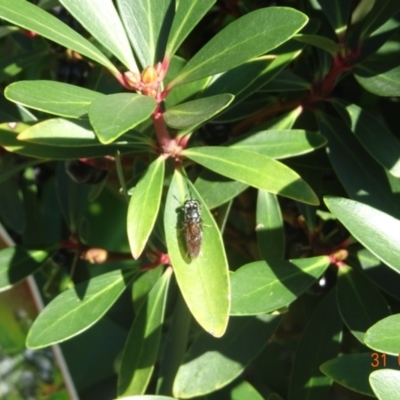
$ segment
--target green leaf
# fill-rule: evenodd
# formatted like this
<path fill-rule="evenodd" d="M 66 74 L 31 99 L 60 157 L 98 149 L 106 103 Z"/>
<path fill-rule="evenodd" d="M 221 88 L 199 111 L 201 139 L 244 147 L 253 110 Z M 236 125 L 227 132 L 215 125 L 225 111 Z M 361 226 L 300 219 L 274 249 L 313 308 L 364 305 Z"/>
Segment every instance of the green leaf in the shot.
<path fill-rule="evenodd" d="M 1 26 L 0 29 L 0 38 L 7 36 L 19 30 L 17 29 L 19 28 L 12 26 Z"/>
<path fill-rule="evenodd" d="M 169 85 L 173 86 L 229 70 L 249 60 L 273 49 L 289 39 L 295 34 L 307 23 L 308 19 L 305 15 L 294 9 L 281 7 L 276 9 L 272 7 L 256 10 L 231 23 L 208 42 L 186 65 L 178 76 Z"/>
<path fill-rule="evenodd" d="M 302 91 L 310 91 L 312 86 L 310 82 L 288 70 L 284 70 L 271 79 L 272 80 L 262 87 L 261 92 L 279 92 Z"/>
<path fill-rule="evenodd" d="M 334 29 L 336 34 L 341 38 L 346 32 L 352 5 L 348 0 L 317 0 L 327 18 Z"/>
<path fill-rule="evenodd" d="M 386 175 L 384 171 L 366 151 L 344 123 L 337 119 L 321 113 L 317 113 L 318 122 L 320 126 L 321 132 L 328 140 L 329 158 L 340 181 L 343 185 L 350 197 L 355 200 L 366 202 L 372 206 L 390 213 L 396 215 L 400 216 L 400 204 L 394 199 L 392 191 L 388 184 Z"/>
<path fill-rule="evenodd" d="M 214 219 L 207 208 L 203 206 L 201 217 L 203 221 L 203 241 L 200 255 L 194 259 L 190 259 L 184 239 L 182 204 L 192 196 L 199 201 L 202 206 L 204 204 L 194 187 L 176 170 L 169 188 L 165 209 L 164 220 L 164 226 L 168 252 L 176 277 L 179 286 L 186 303 L 193 316 L 204 329 L 215 337 L 223 336 L 227 325 L 230 305 L 230 289 L 228 275 L 228 266 L 223 246 L 221 235 Z"/>
<path fill-rule="evenodd" d="M 256 229 L 258 248 L 260 253 L 264 260 L 284 259 L 285 241 L 283 226 L 283 222 L 281 210 L 276 195 L 269 193 L 264 190 L 259 190 L 257 199 L 256 220 Z"/>
<path fill-rule="evenodd" d="M 118 74 L 118 71 L 108 58 L 87 40 L 71 28 L 49 13 L 24 0 L 14 0 L 11 2 L 8 0 L 0 0 L 0 17 L 21 27 L 39 34 L 44 37 L 49 39 L 67 48 L 75 51 L 95 61 L 109 69 L 114 74 Z"/>
<path fill-rule="evenodd" d="M 78 284 L 74 288 L 64 291 L 47 305 L 34 322 L 27 336 L 27 347 L 33 349 L 41 348 L 64 341 L 82 332 L 90 327 L 99 320 L 116 301 L 131 281 L 134 273 L 132 270 L 126 271 L 116 270 L 91 279 L 89 281 Z"/>
<path fill-rule="evenodd" d="M 159 378 L 157 384 L 157 393 L 162 394 L 172 394 L 173 384 L 179 368 L 182 363 L 187 348 L 187 344 L 192 320 L 191 315 L 182 296 L 178 294 L 178 298 L 172 315 L 172 319 L 170 323 L 168 332 L 165 339 L 163 347 L 163 352 L 160 361 Z"/>
<path fill-rule="evenodd" d="M 62 5 L 79 21 L 82 26 L 86 28 L 99 43 L 106 48 L 122 62 L 128 70 L 138 72 L 138 69 L 127 37 L 122 23 L 112 1 L 113 0 L 102 0 L 101 5 L 94 0 L 59 0 Z"/>
<path fill-rule="evenodd" d="M 22 246 L 18 246 L 14 247 L 6 248 L 0 251 L 0 292 L 1 292 L 10 288 L 38 270 L 48 258 L 54 250 L 54 247 L 45 246 L 41 248 L 30 248 Z"/>
<path fill-rule="evenodd" d="M 41 59 L 45 59 L 47 53 L 42 50 L 36 51 L 32 51 L 15 55 L 8 57 L 3 57 L 0 63 L 0 82 L 6 81 L 15 76 L 25 69 Z M 1 2 L 0 5 L 1 8 Z"/>
<path fill-rule="evenodd" d="M 234 148 L 209 146 L 202 148 L 193 148 L 182 151 L 182 155 L 217 173 L 242 182 L 260 189 L 264 189 L 269 192 L 277 194 L 315 205 L 319 204 L 318 198 L 305 181 L 291 169 L 277 161 L 261 154 L 246 150 Z"/>
<path fill-rule="evenodd" d="M 387 21 L 395 15 L 400 11 L 400 3 L 396 0 L 380 0 L 379 2 L 375 2 L 371 10 L 363 22 L 362 31 L 360 35 L 360 39 L 365 39 L 373 32 L 383 25 Z"/>
<path fill-rule="evenodd" d="M 31 108 L 49 113 L 71 118 L 80 118 L 86 116 L 90 103 L 103 94 L 91 90 L 68 84 L 54 81 L 37 80 L 35 81 L 22 81 L 13 83 L 5 89 L 5 97 L 9 100 L 25 106 Z"/>
<path fill-rule="evenodd" d="M 210 119 L 230 104 L 234 98 L 234 96 L 230 94 L 221 94 L 187 102 L 173 107 L 167 110 L 164 114 L 164 119 L 168 126 L 178 129 L 192 128 Z"/>
<path fill-rule="evenodd" d="M 0 171 L 0 183 L 1 183 L 7 180 L 28 168 L 39 164 L 44 162 L 41 160 L 27 160 L 29 161 L 17 162 L 16 164 L 8 166 L 5 168 L 1 168 Z"/>
<path fill-rule="evenodd" d="M 339 269 L 339 278 L 336 287 L 336 292 L 337 302 L 342 319 L 353 334 L 361 343 L 364 343 L 364 337 L 366 330 L 376 322 L 390 314 L 389 306 L 374 284 L 367 278 L 353 269 L 346 266 Z"/>
<path fill-rule="evenodd" d="M 396 314 L 387 317 L 379 321 L 369 328 L 366 333 L 364 337 L 365 344 L 369 347 L 380 352 L 396 356 L 400 355 L 400 314 Z"/>
<path fill-rule="evenodd" d="M 92 128 L 87 120 L 68 120 L 61 118 L 55 118 L 40 122 L 25 130 L 17 136 L 18 140 L 53 146 L 69 147 L 70 146 L 74 147 L 95 146 L 103 146 L 98 140 L 93 131 Z"/>
<path fill-rule="evenodd" d="M 275 159 L 282 159 L 296 156 L 308 153 L 327 144 L 326 138 L 318 133 L 297 129 L 289 130 L 281 129 L 277 130 L 270 129 L 266 130 L 253 131 L 247 134 L 241 135 L 239 138 L 229 142 L 227 144 L 234 148 L 256 152 Z"/>
<path fill-rule="evenodd" d="M 253 315 L 267 313 L 271 312 L 286 306 L 293 302 L 297 297 L 311 286 L 323 273 L 329 265 L 329 258 L 325 256 L 292 260 L 273 260 L 266 262 L 262 261 L 258 261 L 247 264 L 238 269 L 231 277 L 232 295 L 232 302 L 231 315 Z"/>
<path fill-rule="evenodd" d="M 391 295 L 391 296 L 400 300 L 400 295 L 398 288 L 400 285 L 400 274 L 389 268 L 376 257 L 368 250 L 362 247 L 355 252 L 350 252 L 348 260 L 350 266 L 356 266 L 362 270 L 374 284 L 378 285 L 382 290 Z"/>
<path fill-rule="evenodd" d="M 151 163 L 147 170 L 138 183 L 135 188 L 129 204 L 127 219 L 128 236 L 132 255 L 136 259 L 140 256 L 144 248 L 152 230 L 159 210 L 163 185 L 165 158 L 161 157 Z"/>
<path fill-rule="evenodd" d="M 340 49 L 339 45 L 332 40 L 326 37 L 322 36 L 306 34 L 296 34 L 293 39 L 303 43 L 308 44 L 321 49 L 324 50 L 333 56 L 335 56 L 339 53 Z"/>
<path fill-rule="evenodd" d="M 400 238 L 398 234 L 400 227 L 400 221 L 385 213 L 369 206 L 355 201 L 343 198 L 330 196 L 325 196 L 324 202 L 332 213 L 337 217 L 356 239 L 387 265 L 400 274 L 399 254 L 400 244 Z"/>
<path fill-rule="evenodd" d="M 247 97 L 243 100 L 237 102 L 233 101 L 229 108 L 228 108 L 215 118 L 213 122 L 222 124 L 240 120 L 246 118 L 270 107 L 276 107 L 277 101 L 276 97 L 272 96 L 267 93 L 257 92 Z M 248 92 L 245 89 L 242 93 Z"/>
<path fill-rule="evenodd" d="M 178 400 L 175 398 L 167 396 L 153 395 L 139 395 L 137 396 L 132 396 L 122 397 L 118 397 L 118 400 Z"/>
<path fill-rule="evenodd" d="M 345 121 L 347 116 L 350 118 L 349 125 L 356 136 L 365 149 L 369 152 L 374 159 L 389 171 L 394 176 L 400 178 L 400 142 L 382 122 L 354 104 L 346 104 L 345 107 L 346 116 L 344 116 Z M 343 112 L 343 102 L 334 102 L 334 105 L 339 108 L 339 112 Z"/>
<path fill-rule="evenodd" d="M 167 110 L 172 107 L 187 100 L 196 96 L 206 87 L 210 79 L 209 77 L 202 79 L 185 84 L 179 85 L 173 88 L 168 94 L 165 100 L 165 105 Z M 187 62 L 187 61 L 180 57 L 174 56 L 171 61 L 168 68 L 167 74 L 163 82 L 167 86 L 178 74 Z"/>
<path fill-rule="evenodd" d="M 354 70 L 355 77 L 361 86 L 368 91 L 379 96 L 388 97 L 400 96 L 400 65 L 392 66 L 381 63 L 369 63 L 367 59 L 364 63 L 358 64 Z"/>
<path fill-rule="evenodd" d="M 326 361 L 338 354 L 341 340 L 342 323 L 337 308 L 334 293 L 332 290 L 317 306 L 309 321 L 297 347 L 293 363 L 289 388 L 288 400 L 309 399 L 313 399 L 317 400 L 326 398 L 331 384 L 331 379 L 323 375 L 319 368 L 322 362 Z M 307 358 L 307 363 L 303 362 Z"/>
<path fill-rule="evenodd" d="M 175 0 L 152 0 L 154 1 L 142 0 L 133 2 L 128 0 L 117 0 L 117 3 L 121 18 L 123 22 L 131 44 L 142 67 L 153 66 L 158 62 L 162 61 L 164 57 L 166 44 L 174 13 L 175 13 Z"/>
<path fill-rule="evenodd" d="M 0 124 L 0 145 L 9 151 L 24 155 L 25 156 L 43 159 L 70 159 L 98 157 L 108 155 L 114 155 L 119 148 L 122 152 L 133 151 L 135 148 L 124 146 L 105 146 L 97 144 L 92 146 L 76 147 L 65 147 L 57 145 L 51 145 L 47 144 L 52 140 L 59 143 L 61 139 L 65 141 L 62 137 L 63 132 L 53 133 L 53 138 L 46 139 L 42 138 L 40 140 L 46 141 L 46 145 L 25 141 L 17 140 L 17 134 L 31 128 L 27 125 L 19 122 L 15 127 L 8 124 Z M 75 129 L 80 132 L 81 138 L 84 130 L 75 122 L 69 121 L 70 127 L 75 124 Z M 83 142 L 80 138 L 74 142 L 82 144 L 87 143 L 88 137 Z M 58 124 L 59 123 L 44 121 L 44 125 Z M 144 151 L 141 147 L 139 151 Z M 56 135 L 60 134 L 61 138 Z M 71 139 L 68 139 L 70 144 Z M 64 121 L 60 119 L 59 121 Z"/>
<path fill-rule="evenodd" d="M 197 24 L 203 17 L 216 1 L 217 0 L 199 0 L 195 1 L 189 0 L 179 0 L 177 3 L 177 7 L 168 39 L 166 54 L 166 58 L 171 59 L 172 57 L 185 39 Z"/>
<path fill-rule="evenodd" d="M 373 393 L 368 382 L 368 378 L 371 372 L 385 368 L 390 368 L 399 369 L 397 357 L 385 356 L 383 359 L 380 354 L 368 352 L 369 353 L 351 354 L 346 354 L 323 363 L 320 368 L 323 373 L 341 385 L 349 389 L 362 394 L 373 396 Z"/>
<path fill-rule="evenodd" d="M 249 186 L 244 183 L 226 178 L 207 169 L 204 169 L 200 174 L 195 184 L 196 188 L 199 192 L 205 203 L 209 209 L 215 208 L 227 202 L 245 190 Z M 298 108 L 288 113 L 285 113 L 278 117 L 269 121 L 258 128 L 262 130 L 279 130 L 290 129 L 300 113 Z M 270 148 L 274 148 L 278 151 L 272 154 L 279 155 L 277 156 L 287 154 L 284 146 L 280 147 L 285 153 L 281 153 L 277 144 L 270 143 L 270 146 L 265 147 L 265 151 Z M 247 135 L 242 135 L 246 141 L 246 136 L 257 135 L 255 132 L 251 132 Z M 239 140 L 233 140 L 227 143 L 237 143 Z M 276 136 L 277 141 L 280 141 L 279 135 Z M 268 135 L 265 135 L 264 140 L 268 139 Z M 297 138 L 301 138 L 301 134 L 295 137 Z M 290 139 L 289 146 L 294 138 Z M 291 150 L 294 151 L 294 145 Z"/>
<path fill-rule="evenodd" d="M 195 340 L 188 352 L 174 382 L 173 392 L 175 397 L 182 398 L 191 398 L 210 393 L 226 385 L 238 376 L 263 348 L 279 324 L 280 318 L 269 315 L 254 317 L 231 318 L 226 334 L 220 339 L 213 338 L 203 333 Z"/>
<path fill-rule="evenodd" d="M 382 369 L 384 370 L 373 371 L 369 378 L 369 382 L 374 392 L 378 399 L 382 400 L 389 399 L 394 399 L 400 392 L 400 372 L 392 369 Z"/>
<path fill-rule="evenodd" d="M 90 121 L 100 141 L 104 144 L 111 143 L 123 134 L 148 118 L 156 108 L 156 102 L 154 98 L 137 94 L 125 93 L 119 93 L 100 97 L 92 102 L 89 108 L 89 115 Z"/>
<path fill-rule="evenodd" d="M 169 282 L 172 274 L 172 268 L 168 268 L 149 293 L 147 299 L 140 309 L 131 327 L 123 352 L 118 380 L 118 396 L 141 394 L 145 392 L 153 371 L 157 356 L 160 343 Z"/>
<path fill-rule="evenodd" d="M 230 70 L 215 76 L 211 77 L 210 82 L 206 89 L 202 92 L 202 97 L 206 97 L 219 94 L 220 93 L 229 93 L 234 95 L 235 97 L 252 84 L 259 76 L 264 74 L 269 68 L 271 64 L 275 59 L 275 56 L 265 56 L 261 57 L 255 58 Z"/>
<path fill-rule="evenodd" d="M 226 203 L 244 191 L 249 186 L 239 181 L 229 179 L 205 168 L 196 181 L 195 185 L 203 200 L 207 207 L 207 208 L 212 209 Z"/>
<path fill-rule="evenodd" d="M 261 395 L 250 383 L 246 381 L 243 381 L 237 385 L 231 390 L 232 400 L 264 400 L 264 399 Z"/>

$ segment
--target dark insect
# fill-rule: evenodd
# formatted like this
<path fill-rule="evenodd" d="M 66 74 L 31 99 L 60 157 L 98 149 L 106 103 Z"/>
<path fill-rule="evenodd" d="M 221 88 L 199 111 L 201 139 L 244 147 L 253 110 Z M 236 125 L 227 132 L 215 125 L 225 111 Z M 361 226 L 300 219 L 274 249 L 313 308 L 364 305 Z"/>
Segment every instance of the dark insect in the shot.
<path fill-rule="evenodd" d="M 199 254 L 201 249 L 202 239 L 202 230 L 201 209 L 199 201 L 191 198 L 190 200 L 185 201 L 183 208 L 184 214 L 183 229 L 184 229 L 187 251 L 191 259 L 197 258 Z"/>

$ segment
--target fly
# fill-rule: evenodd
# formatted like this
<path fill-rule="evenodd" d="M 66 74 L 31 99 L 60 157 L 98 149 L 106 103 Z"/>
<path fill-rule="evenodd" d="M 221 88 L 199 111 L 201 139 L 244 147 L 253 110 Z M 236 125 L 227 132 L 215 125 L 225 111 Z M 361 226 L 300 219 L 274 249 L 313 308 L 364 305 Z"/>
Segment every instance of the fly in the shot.
<path fill-rule="evenodd" d="M 197 258 L 199 254 L 201 249 L 202 239 L 202 230 L 201 207 L 199 201 L 191 198 L 190 200 L 185 201 L 183 208 L 184 213 L 183 228 L 185 236 L 187 251 L 191 259 Z"/>

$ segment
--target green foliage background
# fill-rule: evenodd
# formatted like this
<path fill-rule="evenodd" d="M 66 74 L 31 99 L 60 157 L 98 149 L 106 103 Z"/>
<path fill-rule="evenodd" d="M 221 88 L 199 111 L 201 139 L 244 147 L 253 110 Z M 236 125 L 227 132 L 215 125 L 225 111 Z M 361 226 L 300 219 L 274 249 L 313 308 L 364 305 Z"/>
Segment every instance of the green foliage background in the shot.
<path fill-rule="evenodd" d="M 147 399 L 188 398 L 245 400 L 360 398 L 396 399 L 400 374 L 399 286 L 400 282 L 400 148 L 398 123 L 400 87 L 400 3 L 396 0 L 317 0 L 265 2 L 258 1 L 172 0 L 41 0 L 36 5 L 25 0 L 0 0 L 0 82 L 3 94 L 0 99 L 0 220 L 17 243 L 16 247 L 0 251 L 0 290 L 5 291 L 33 273 L 48 303 L 29 329 L 26 346 L 37 350 L 60 342 L 81 399 Z M 188 253 L 182 205 L 192 197 L 201 204 L 203 239 L 199 257 L 191 259 Z"/>

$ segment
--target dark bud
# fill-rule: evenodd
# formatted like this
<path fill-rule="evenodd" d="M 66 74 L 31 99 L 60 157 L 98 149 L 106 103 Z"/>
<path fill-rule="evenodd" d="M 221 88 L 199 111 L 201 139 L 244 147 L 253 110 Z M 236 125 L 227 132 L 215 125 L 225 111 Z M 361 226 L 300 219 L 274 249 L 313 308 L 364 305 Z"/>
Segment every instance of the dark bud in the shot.
<path fill-rule="evenodd" d="M 86 163 L 82 162 L 78 160 L 67 160 L 65 164 L 66 171 L 73 181 L 77 183 L 84 184 L 82 183 L 91 184 L 96 184 L 102 181 L 106 177 L 107 173 L 106 171 L 98 169 Z"/>

